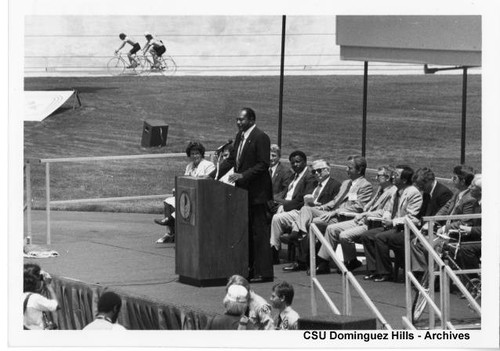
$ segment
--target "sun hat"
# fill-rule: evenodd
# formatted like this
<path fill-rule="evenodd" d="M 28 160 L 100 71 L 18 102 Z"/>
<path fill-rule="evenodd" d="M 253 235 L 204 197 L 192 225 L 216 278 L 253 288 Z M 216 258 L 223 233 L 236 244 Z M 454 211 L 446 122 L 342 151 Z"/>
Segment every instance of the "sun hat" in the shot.
<path fill-rule="evenodd" d="M 229 301 L 241 303 L 247 302 L 248 290 L 244 287 L 240 285 L 230 285 L 227 291 L 226 297 Z"/>

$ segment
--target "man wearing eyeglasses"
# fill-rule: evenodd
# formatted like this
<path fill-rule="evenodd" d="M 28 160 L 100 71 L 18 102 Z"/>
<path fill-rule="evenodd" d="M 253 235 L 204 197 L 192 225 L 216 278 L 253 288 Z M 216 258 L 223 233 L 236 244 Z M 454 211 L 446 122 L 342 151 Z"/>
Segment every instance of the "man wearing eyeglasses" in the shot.
<path fill-rule="evenodd" d="M 365 206 L 362 213 L 357 214 L 354 219 L 332 224 L 327 227 L 325 233 L 325 238 L 335 251 L 339 242 L 342 247 L 343 257 L 346 268 L 351 271 L 363 265 L 356 257 L 356 252 L 355 243 L 361 243 L 361 235 L 370 227 L 379 225 L 385 211 L 391 211 L 393 206 L 393 199 L 397 188 L 392 182 L 396 174 L 393 166 L 379 166 L 375 180 L 379 183 L 379 187 L 370 201 Z M 317 257 L 317 263 L 316 274 L 326 274 L 330 272 L 329 265 L 329 261 L 330 257 L 325 246 L 321 245 Z"/>
<path fill-rule="evenodd" d="M 395 252 L 396 256 L 401 254 L 404 250 L 404 233 L 403 231 L 405 220 L 408 219 L 416 225 L 420 222 L 418 216 L 420 212 L 422 204 L 422 196 L 420 192 L 413 184 L 413 180 L 414 170 L 406 165 L 398 165 L 396 168 L 396 175 L 393 182 L 399 190 L 394 195 L 392 211 L 385 211 L 382 217 L 383 228 L 370 229 L 361 235 L 361 240 L 363 244 L 366 258 L 368 274 L 363 278 L 366 280 L 373 280 L 376 282 L 384 282 L 391 279 L 392 263 L 390 256 L 390 249 Z"/>
<path fill-rule="evenodd" d="M 325 160 L 315 160 L 312 165 L 312 169 L 309 173 L 314 177 L 314 184 L 318 184 L 311 191 L 302 193 L 299 206 L 295 208 L 287 210 L 284 203 L 284 212 L 278 213 L 273 216 L 271 226 L 271 237 L 270 244 L 274 251 L 278 252 L 280 245 L 280 237 L 287 231 L 294 230 L 297 226 L 297 222 L 300 208 L 306 206 L 315 207 L 328 202 L 335 197 L 340 188 L 340 182 L 330 177 L 330 166 Z M 290 158 L 293 170 L 294 165 L 291 153 Z M 299 201 L 298 196 L 296 201 Z"/>

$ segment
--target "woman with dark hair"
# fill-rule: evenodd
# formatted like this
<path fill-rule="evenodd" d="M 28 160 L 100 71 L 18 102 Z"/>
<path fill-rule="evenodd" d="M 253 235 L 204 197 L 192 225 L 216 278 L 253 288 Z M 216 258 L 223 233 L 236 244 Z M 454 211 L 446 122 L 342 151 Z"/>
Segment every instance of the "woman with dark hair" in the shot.
<path fill-rule="evenodd" d="M 199 177 L 207 177 L 215 168 L 214 164 L 204 158 L 205 154 L 205 147 L 199 142 L 190 142 L 186 149 L 186 154 L 191 160 L 186 167 L 184 175 L 186 176 Z M 166 233 L 163 237 L 156 241 L 156 243 L 163 243 L 174 242 L 175 214 L 175 189 L 173 190 L 174 196 L 164 199 L 164 219 L 154 219 L 155 223 L 166 226 Z"/>
<path fill-rule="evenodd" d="M 23 323 L 25 329 L 35 330 L 52 329 L 54 324 L 49 322 L 45 315 L 48 312 L 55 312 L 58 308 L 58 304 L 55 293 L 51 285 L 50 275 L 40 269 L 40 266 L 33 264 L 26 264 L 24 267 L 23 287 L 24 295 L 24 302 L 23 306 L 24 318 Z M 44 296 L 46 294 L 48 298 Z"/>

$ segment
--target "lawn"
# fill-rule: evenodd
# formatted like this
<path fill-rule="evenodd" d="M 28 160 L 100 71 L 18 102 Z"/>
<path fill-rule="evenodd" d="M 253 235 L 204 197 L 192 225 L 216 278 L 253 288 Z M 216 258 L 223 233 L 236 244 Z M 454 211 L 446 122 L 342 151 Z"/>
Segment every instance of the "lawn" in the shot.
<path fill-rule="evenodd" d="M 24 122 L 24 159 L 93 156 L 128 155 L 156 153 L 183 153 L 189 140 L 199 140 L 211 151 L 236 134 L 235 119 L 240 108 L 247 106 L 256 109 L 258 126 L 270 135 L 272 142 L 277 142 L 279 77 L 83 77 L 79 78 L 25 78 L 25 90 L 57 90 L 78 89 L 83 106 L 75 110 L 65 105 L 42 122 Z M 439 177 L 449 177 L 451 168 L 460 161 L 462 76 L 429 75 L 425 76 L 370 76 L 369 81 L 366 156 L 370 169 L 382 164 L 407 164 L 415 168 L 426 166 L 431 167 Z M 282 146 L 284 158 L 295 149 L 302 149 L 310 159 L 323 158 L 335 164 L 343 164 L 347 156 L 361 153 L 362 76 L 294 76 L 285 78 L 284 93 Z M 169 193 L 173 187 L 175 175 L 182 174 L 187 158 L 144 160 L 58 164 L 51 166 L 51 196 L 53 200 L 159 194 Z M 472 74 L 468 79 L 466 163 L 481 170 L 481 76 Z M 159 200 L 57 206 L 57 208 L 85 210 L 154 212 L 160 211 Z M 141 148 L 141 139 L 144 120 L 164 120 L 169 126 L 167 146 L 160 148 Z M 44 167 L 34 165 L 32 173 L 34 208 L 43 208 L 45 185 Z M 336 170 L 335 177 L 345 179 L 344 171 Z"/>

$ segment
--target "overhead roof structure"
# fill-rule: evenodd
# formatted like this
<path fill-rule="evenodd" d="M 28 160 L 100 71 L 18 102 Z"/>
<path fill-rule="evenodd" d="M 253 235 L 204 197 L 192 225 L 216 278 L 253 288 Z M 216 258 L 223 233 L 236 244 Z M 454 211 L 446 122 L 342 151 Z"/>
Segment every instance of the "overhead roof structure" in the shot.
<path fill-rule="evenodd" d="M 481 16 L 468 15 L 464 16 L 336 16 L 336 42 L 340 47 L 340 56 L 342 60 L 364 61 L 363 119 L 362 134 L 362 154 L 365 155 L 366 147 L 367 78 L 369 61 L 423 64 L 425 73 L 434 73 L 439 70 L 463 69 L 462 111 L 461 163 L 465 163 L 465 138 L 467 82 L 467 71 L 469 67 L 481 66 Z M 455 67 L 429 69 L 427 65 L 442 65 Z"/>
<path fill-rule="evenodd" d="M 422 64 L 472 66 L 481 66 L 481 16 L 337 16 L 336 42 L 340 47 L 341 60 L 373 61 Z"/>

